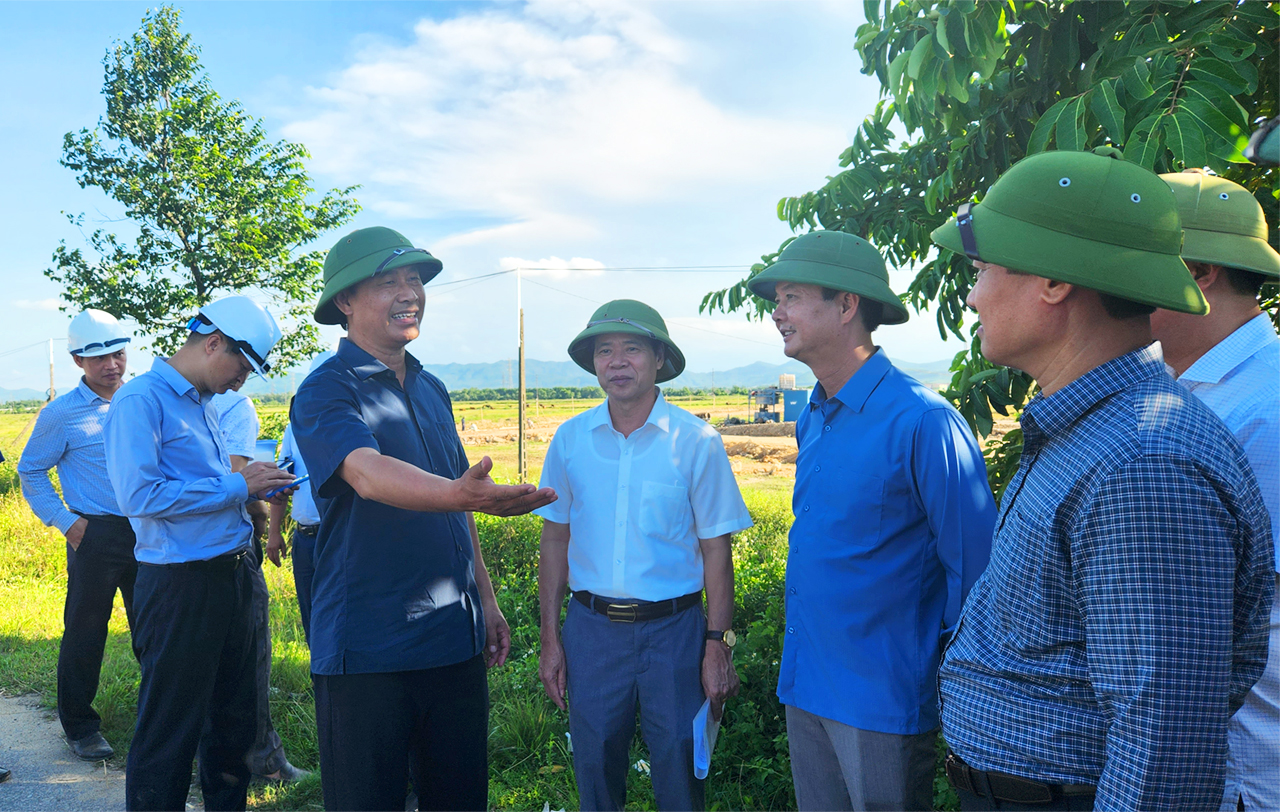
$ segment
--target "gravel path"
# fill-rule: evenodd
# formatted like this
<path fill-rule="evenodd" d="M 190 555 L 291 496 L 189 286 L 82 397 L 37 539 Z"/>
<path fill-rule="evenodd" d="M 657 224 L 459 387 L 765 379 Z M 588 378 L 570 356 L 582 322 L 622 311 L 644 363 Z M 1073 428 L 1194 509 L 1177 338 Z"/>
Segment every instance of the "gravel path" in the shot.
<path fill-rule="evenodd" d="M 0 766 L 13 770 L 13 778 L 0 785 L 0 808 L 3 812 L 98 810 L 125 810 L 124 772 L 102 762 L 84 762 L 74 756 L 67 745 L 60 726 L 51 713 L 40 706 L 36 695 L 13 698 L 0 697 Z"/>

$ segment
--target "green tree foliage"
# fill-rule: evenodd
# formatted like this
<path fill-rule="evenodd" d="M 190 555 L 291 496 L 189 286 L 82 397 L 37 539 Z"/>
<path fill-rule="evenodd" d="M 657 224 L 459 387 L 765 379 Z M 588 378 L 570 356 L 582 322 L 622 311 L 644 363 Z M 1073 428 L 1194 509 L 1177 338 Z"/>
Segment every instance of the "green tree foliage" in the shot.
<path fill-rule="evenodd" d="M 859 234 L 880 248 L 895 267 L 916 267 L 917 275 L 902 298 L 919 312 L 932 309 L 941 335 L 953 334 L 970 345 L 953 360 L 953 379 L 946 393 L 980 436 L 991 434 L 994 413 L 1022 407 L 1034 386 L 1024 374 L 991 365 L 981 356 L 963 305 L 975 277 L 966 258 L 933 247 L 928 236 L 962 204 L 982 194 L 1013 162 L 1044 149 L 1083 150 L 1107 143 L 1124 149 L 1125 157 L 1161 173 L 1204 166 L 1250 189 L 1264 207 L 1275 243 L 1277 188 L 1275 169 L 1247 164 L 1241 152 L 1253 127 L 1277 114 L 1280 74 L 1277 58 L 1278 4 L 1255 2 L 1028 2 L 1024 0 L 866 0 L 867 23 L 859 28 L 855 45 L 866 73 L 880 80 L 882 98 L 840 158 L 841 170 L 820 189 L 779 201 L 777 215 L 796 231 L 824 228 Z M 704 296 L 702 310 L 745 311 L 752 317 L 765 317 L 773 305 L 749 294 L 744 281 Z M 999 494 L 1021 446 L 1017 431 L 989 450 L 993 486 Z M 748 279 L 776 260 L 776 251 L 754 266 Z M 1274 319 L 1274 285 L 1266 291 Z"/>
<path fill-rule="evenodd" d="M 298 250 L 351 219 L 359 208 L 350 188 L 330 190 L 316 199 L 303 161 L 309 156 L 302 145 L 286 141 L 268 142 L 262 123 L 245 113 L 237 101 L 225 101 L 213 89 L 198 59 L 199 50 L 179 28 L 180 13 L 169 6 L 146 14 L 140 29 L 126 42 L 117 42 L 104 58 L 106 114 L 95 129 L 65 134 L 61 164 L 75 172 L 80 187 L 96 187 L 120 203 L 139 232 L 133 244 L 98 228 L 87 238 L 97 260 L 61 242 L 45 275 L 63 285 L 63 299 L 75 307 L 93 307 L 136 320 L 160 353 L 171 353 L 185 337 L 184 321 L 200 306 L 228 293 L 246 291 L 268 300 L 273 311 L 296 323 L 277 347 L 277 370 L 324 349 L 309 314 L 319 291 L 323 252 Z M 67 217 L 77 227 L 83 226 L 84 214 Z"/>

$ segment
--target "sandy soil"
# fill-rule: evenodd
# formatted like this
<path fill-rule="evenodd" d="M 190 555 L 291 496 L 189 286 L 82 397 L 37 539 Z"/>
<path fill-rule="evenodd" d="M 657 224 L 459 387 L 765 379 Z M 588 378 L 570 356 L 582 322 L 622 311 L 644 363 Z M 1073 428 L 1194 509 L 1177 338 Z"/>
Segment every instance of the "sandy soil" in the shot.
<path fill-rule="evenodd" d="M 13 771 L 13 778 L 0 786 L 0 810 L 125 810 L 125 779 L 123 771 L 104 762 L 83 762 L 74 756 L 67 745 L 60 726 L 50 712 L 40 706 L 38 696 L 0 697 L 0 765 Z"/>

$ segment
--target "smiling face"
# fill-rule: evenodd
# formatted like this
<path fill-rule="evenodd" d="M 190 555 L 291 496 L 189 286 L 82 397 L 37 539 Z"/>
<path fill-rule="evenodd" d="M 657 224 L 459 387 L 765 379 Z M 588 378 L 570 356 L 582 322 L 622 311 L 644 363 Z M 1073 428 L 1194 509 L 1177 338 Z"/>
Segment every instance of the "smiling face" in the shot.
<path fill-rule="evenodd" d="M 121 386 L 127 363 L 126 351 L 124 349 L 104 355 L 88 357 L 72 356 L 75 363 L 83 372 L 86 384 L 96 392 L 113 392 Z"/>
<path fill-rule="evenodd" d="M 361 282 L 335 296 L 334 301 L 346 318 L 350 335 L 361 347 L 375 347 L 388 351 L 397 351 L 419 336 L 422 306 L 425 296 L 423 281 L 418 266 L 408 266 L 382 273 Z"/>
<path fill-rule="evenodd" d="M 850 318 L 844 318 L 843 295 L 837 295 L 834 299 L 824 300 L 821 286 L 805 283 L 781 282 L 776 285 L 776 304 L 772 318 L 783 339 L 785 354 L 811 366 L 830 350 L 841 351 L 845 342 L 840 339 Z M 857 299 L 853 294 L 844 294 Z"/>
<path fill-rule="evenodd" d="M 596 337 L 593 356 L 594 368 L 600 385 L 610 400 L 617 402 L 627 402 L 641 400 L 649 396 L 655 386 L 657 373 L 665 361 L 664 353 L 659 349 L 656 353 L 651 340 L 643 336 L 627 333 L 611 333 Z"/>

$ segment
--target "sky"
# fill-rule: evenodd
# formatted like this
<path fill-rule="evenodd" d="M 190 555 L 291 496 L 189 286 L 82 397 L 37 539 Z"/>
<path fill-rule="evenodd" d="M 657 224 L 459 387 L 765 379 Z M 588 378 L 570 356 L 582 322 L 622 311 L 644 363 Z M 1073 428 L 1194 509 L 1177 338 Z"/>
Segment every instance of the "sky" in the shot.
<path fill-rule="evenodd" d="M 862 4 L 816 0 L 652 3 L 535 0 L 497 3 L 178 2 L 213 87 L 262 121 L 270 138 L 300 141 L 309 151 L 313 185 L 320 190 L 357 184 L 362 211 L 353 222 L 318 241 L 325 249 L 349 229 L 377 225 L 394 228 L 444 261 L 444 271 L 428 288 L 422 335 L 409 349 L 427 364 L 498 361 L 516 356 L 517 285 L 514 273 L 468 284 L 467 279 L 521 266 L 521 271 L 527 358 L 565 360 L 567 345 L 598 305 L 615 297 L 642 299 L 661 311 L 694 372 L 786 360 L 772 323 L 750 322 L 740 314 L 699 315 L 701 296 L 732 283 L 792 233 L 775 215 L 779 198 L 815 189 L 839 169 L 837 158 L 878 98 L 878 83 L 862 74 L 853 46 Z M 58 164 L 64 133 L 95 125 L 105 112 L 101 61 L 110 44 L 135 32 L 149 5 L 132 2 L 70 3 L 0 3 L 0 27 L 8 33 L 0 57 L 0 174 L 6 194 L 0 198 L 0 279 L 10 307 L 0 323 L 0 387 L 46 389 L 49 339 L 54 338 L 55 383 L 61 391 L 74 384 L 78 372 L 65 353 L 67 314 L 57 285 L 42 274 L 60 240 L 81 248 L 86 240 L 62 213 L 85 214 L 85 227 L 130 233 L 121 208 Z M 942 341 L 928 313 L 875 334 L 891 358 L 925 363 L 953 355 L 961 345 Z M 139 349 L 131 353 L 132 372 L 149 367 L 149 356 Z M 642 272 L 606 269 L 672 267 L 716 270 Z M 894 290 L 904 290 L 912 273 L 891 271 Z M 342 331 L 326 327 L 325 340 L 336 341 Z"/>

